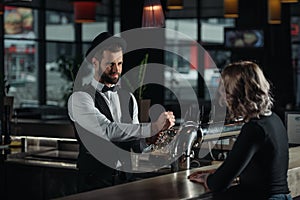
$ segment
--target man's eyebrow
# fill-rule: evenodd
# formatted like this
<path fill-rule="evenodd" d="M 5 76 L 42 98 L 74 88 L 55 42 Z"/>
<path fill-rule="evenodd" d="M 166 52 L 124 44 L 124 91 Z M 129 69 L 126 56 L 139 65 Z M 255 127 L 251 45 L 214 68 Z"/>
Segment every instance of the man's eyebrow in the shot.
<path fill-rule="evenodd" d="M 106 65 L 111 65 L 118 64 L 122 64 L 123 62 L 124 61 L 121 61 L 117 62 L 107 62 Z"/>
<path fill-rule="evenodd" d="M 105 64 L 111 64 L 109 65 L 116 64 L 116 62 L 115 62 L 108 62 Z"/>

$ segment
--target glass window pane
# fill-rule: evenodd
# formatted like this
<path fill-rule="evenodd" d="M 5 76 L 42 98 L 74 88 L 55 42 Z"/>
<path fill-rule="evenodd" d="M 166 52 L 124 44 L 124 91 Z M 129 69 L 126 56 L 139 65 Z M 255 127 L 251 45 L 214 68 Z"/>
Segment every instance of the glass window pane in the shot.
<path fill-rule="evenodd" d="M 8 95 L 14 96 L 14 107 L 16 108 L 28 105 L 38 106 L 37 93 L 37 70 L 37 56 L 36 51 L 37 47 L 37 43 L 33 41 L 25 40 L 12 40 L 6 39 L 4 43 L 5 47 L 5 55 L 4 59 L 5 65 L 5 72 L 7 83 L 10 85 Z"/>
<path fill-rule="evenodd" d="M 107 31 L 107 20 L 104 20 L 100 22 L 90 23 L 86 23 L 82 24 L 82 41 L 87 42 L 91 42 L 98 34 L 102 32 Z"/>
<path fill-rule="evenodd" d="M 188 81 L 195 91 L 197 90 L 198 71 L 191 62 L 195 61 L 194 50 L 194 45 L 192 40 L 196 40 L 197 36 L 197 21 L 194 19 L 180 19 L 182 20 L 166 19 L 166 27 L 176 31 L 168 31 L 166 35 L 167 46 L 166 48 L 171 51 L 176 52 L 182 56 L 177 55 L 171 52 L 165 52 L 165 64 L 170 67 L 176 70 L 180 74 L 174 74 L 174 70 L 166 70 L 164 74 L 165 86 L 170 89 L 165 91 L 165 101 L 171 101 L 176 100 L 175 93 L 177 94 L 177 97 L 188 101 L 191 96 L 186 94 L 186 87 L 191 87 L 184 82 L 180 80 L 183 78 Z M 188 36 L 192 39 L 185 41 Z M 184 38 L 182 34 L 186 35 Z"/>
<path fill-rule="evenodd" d="M 114 20 L 114 34 L 121 32 L 120 31 L 120 22 L 118 18 L 115 22 Z"/>
<path fill-rule="evenodd" d="M 231 59 L 231 51 L 227 50 L 207 50 L 210 56 L 218 68 L 221 69 L 225 67 L 226 65 L 230 63 Z"/>
<path fill-rule="evenodd" d="M 60 43 L 49 42 L 47 45 L 47 54 L 46 71 L 47 83 L 46 81 L 47 103 L 49 105 L 55 105 L 63 107 L 66 106 L 67 99 L 72 87 L 73 80 L 71 80 L 71 72 L 69 69 L 73 66 L 75 59 L 81 59 L 79 58 L 75 58 L 75 45 L 70 43 Z"/>
<path fill-rule="evenodd" d="M 197 91 L 198 82 L 197 84 L 198 76 L 198 72 L 193 63 L 189 63 L 194 59 L 191 57 L 194 53 L 194 49 L 192 44 L 188 45 L 182 45 L 176 50 L 180 55 L 170 52 L 165 52 L 165 64 L 170 67 L 176 70 L 176 74 L 173 70 L 168 71 L 167 69 L 164 74 L 165 86 L 171 90 L 165 91 L 165 100 L 176 100 L 174 93 L 176 93 L 178 98 L 186 100 L 192 100 L 188 98 L 192 97 L 186 94 L 186 88 L 192 86 L 195 91 Z M 189 86 L 185 81 L 188 81 Z M 176 49 L 176 46 L 172 47 Z M 190 60 L 186 60 L 187 57 Z M 182 81 L 183 77 L 184 81 Z"/>
<path fill-rule="evenodd" d="M 169 30 L 170 29 L 177 31 L 190 37 L 195 40 L 197 40 L 197 20 L 195 19 L 167 19 L 166 22 L 166 26 Z M 173 35 L 169 34 L 171 35 L 167 35 L 167 39 L 172 39 L 176 40 L 176 36 L 175 34 Z"/>
<path fill-rule="evenodd" d="M 209 60 L 211 59 L 215 64 L 217 68 L 213 67 L 215 68 L 209 67 L 213 65 L 206 64 L 204 67 L 204 80 L 207 87 L 204 88 L 204 99 L 207 100 L 215 98 L 210 96 L 208 89 L 213 93 L 214 95 L 217 90 L 219 84 L 220 74 L 220 70 L 226 66 L 230 62 L 231 58 L 231 51 L 219 50 L 207 50 L 207 52 L 210 58 L 207 57 L 207 61 L 204 63 L 208 63 L 210 62 Z"/>
<path fill-rule="evenodd" d="M 165 61 L 167 65 L 172 67 L 184 77 L 191 85 L 197 94 L 198 86 L 198 78 L 200 78 L 200 74 L 198 72 L 198 65 L 204 64 L 203 69 L 205 85 L 204 91 L 205 89 L 204 99 L 209 100 L 214 97 L 209 97 L 208 88 L 213 90 L 216 88 L 219 74 L 217 69 L 213 69 L 214 63 L 219 67 L 221 67 L 229 61 L 231 55 L 230 52 L 220 51 L 215 51 L 209 52 L 205 51 L 204 60 L 198 60 L 198 50 L 195 44 L 190 41 L 185 41 L 175 32 L 172 34 L 166 34 L 168 48 L 172 49 L 188 58 L 190 60 L 185 60 L 176 55 L 168 53 L 165 54 Z M 216 44 L 218 45 L 223 44 L 224 38 L 224 27 L 234 27 L 234 19 L 224 19 L 210 18 L 210 19 L 201 19 L 201 43 L 206 44 Z M 197 19 L 185 19 L 181 20 L 169 19 L 166 22 L 166 27 L 187 35 L 197 42 Z M 182 85 L 184 81 L 178 81 L 176 77 L 169 72 L 165 72 L 165 84 L 171 88 L 187 100 L 191 96 L 184 94 L 186 90 L 186 86 Z M 174 94 L 166 90 L 165 95 L 166 100 L 175 100 Z"/>
<path fill-rule="evenodd" d="M 75 32 L 73 20 L 73 16 L 71 13 L 59 12 L 51 11 L 47 11 L 46 14 L 46 40 L 65 41 L 75 41 Z"/>
<path fill-rule="evenodd" d="M 210 43 L 223 44 L 224 40 L 224 27 L 233 27 L 235 22 L 234 19 L 223 19 L 211 18 L 209 19 L 205 19 L 201 20 L 201 42 L 204 43 Z"/>
<path fill-rule="evenodd" d="M 14 108 L 17 108 L 27 106 L 38 106 L 37 86 L 38 76 L 38 71 L 37 64 L 38 60 L 37 49 L 37 43 L 34 39 L 38 38 L 37 27 L 37 12 L 39 11 L 29 8 L 13 6 L 5 6 L 4 21 L 4 29 L 5 33 L 4 37 L 5 55 L 4 59 L 6 80 L 9 85 L 8 95 L 14 96 Z"/>

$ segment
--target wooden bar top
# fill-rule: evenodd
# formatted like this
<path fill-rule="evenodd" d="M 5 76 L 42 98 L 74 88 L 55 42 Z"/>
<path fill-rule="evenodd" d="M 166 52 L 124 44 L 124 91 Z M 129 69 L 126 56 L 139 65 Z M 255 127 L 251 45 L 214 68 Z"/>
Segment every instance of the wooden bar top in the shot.
<path fill-rule="evenodd" d="M 194 183 L 188 180 L 186 177 L 195 171 L 204 170 L 215 169 L 221 165 L 219 164 L 213 165 L 197 168 L 156 177 L 142 180 L 129 183 L 83 193 L 81 193 L 61 198 L 61 200 L 77 200 L 81 199 L 90 200 L 96 200 L 100 199 L 105 198 L 112 200 L 140 199 L 144 200 L 165 199 L 187 199 L 195 197 L 205 193 L 204 187 L 200 184 Z M 290 157 L 288 177 L 289 186 L 293 197 L 300 195 L 300 185 L 300 147 L 290 148 Z"/>
<path fill-rule="evenodd" d="M 105 198 L 112 200 L 137 199 L 145 200 L 166 199 L 183 199 L 195 197 L 205 192 L 204 187 L 200 184 L 196 184 L 188 180 L 187 177 L 189 175 L 194 171 L 200 170 L 198 169 L 191 169 L 193 170 L 188 170 L 174 173 L 146 179 L 129 183 L 106 188 L 83 193 L 81 193 L 61 198 L 63 200 L 79 200 L 83 199 L 88 200 L 96 200 L 100 199 Z M 212 169 L 217 167 L 218 165 L 203 167 L 204 170 Z"/>

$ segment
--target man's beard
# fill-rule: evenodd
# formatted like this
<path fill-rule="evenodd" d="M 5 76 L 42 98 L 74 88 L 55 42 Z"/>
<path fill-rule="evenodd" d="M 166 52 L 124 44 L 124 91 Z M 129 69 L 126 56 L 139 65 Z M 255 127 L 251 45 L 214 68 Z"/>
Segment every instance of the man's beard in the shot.
<path fill-rule="evenodd" d="M 120 75 L 120 73 L 115 72 L 118 74 L 118 78 L 113 78 L 109 77 L 109 75 L 113 75 L 115 73 L 108 73 L 110 74 L 102 73 L 101 75 L 101 79 L 104 83 L 115 84 L 119 81 Z"/>

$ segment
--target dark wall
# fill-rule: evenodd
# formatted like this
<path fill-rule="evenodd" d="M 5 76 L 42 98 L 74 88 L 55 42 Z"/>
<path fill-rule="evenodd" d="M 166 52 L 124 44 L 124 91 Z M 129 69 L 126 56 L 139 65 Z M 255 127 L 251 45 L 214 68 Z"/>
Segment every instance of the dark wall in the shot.
<path fill-rule="evenodd" d="M 137 28 L 141 28 L 142 22 L 142 17 L 143 7 L 144 1 L 138 0 L 121 0 L 121 10 L 120 14 L 121 26 L 121 32 L 122 32 Z M 164 64 L 164 52 L 158 49 L 141 49 L 143 48 L 130 52 L 129 52 L 124 55 L 123 74 L 135 67 L 139 65 L 147 53 L 149 54 L 148 63 L 159 63 Z M 164 98 L 164 87 L 154 84 L 146 86 L 147 90 L 146 91 L 145 98 L 151 99 L 151 104 L 163 104 Z M 147 35 L 154 33 L 158 41 L 164 42 L 164 34 L 160 32 L 154 30 L 149 29 L 148 31 L 146 30 L 138 39 L 144 38 L 142 39 L 147 40 Z M 163 83 L 163 72 L 159 73 L 158 74 L 154 74 L 154 76 L 158 76 Z M 128 49 L 130 49 L 130 41 L 127 41 Z"/>
<path fill-rule="evenodd" d="M 295 103 L 295 96 L 293 88 L 293 72 L 291 56 L 290 20 L 290 4 L 282 4 L 281 24 L 268 25 L 267 1 L 257 0 L 247 1 L 249 0 L 240 0 L 239 8 L 240 10 L 240 14 L 236 25 L 243 28 L 248 27 L 260 28 L 264 30 L 265 37 L 264 48 L 262 49 L 247 50 L 233 53 L 234 59 L 246 59 L 255 60 L 262 68 L 266 76 L 272 84 L 273 93 L 275 101 L 275 111 L 282 115 L 287 105 Z"/>
<path fill-rule="evenodd" d="M 3 121 L 4 119 L 4 103 L 3 98 L 5 94 L 4 93 L 4 87 L 5 89 L 4 82 L 4 36 L 4 30 L 3 15 L 0 15 L 0 121 Z M 4 128 L 5 128 L 4 123 L 1 123 L 0 127 L 2 131 L 0 133 L 0 146 L 2 143 L 2 137 L 1 133 L 5 131 Z"/>
<path fill-rule="evenodd" d="M 36 199 L 43 200 L 56 198 L 66 196 L 77 193 L 77 169 L 69 169 L 50 167 L 43 167 L 36 165 L 28 165 L 19 163 L 9 162 L 5 162 L 5 182 L 4 193 L 1 194 L 2 199 Z"/>

